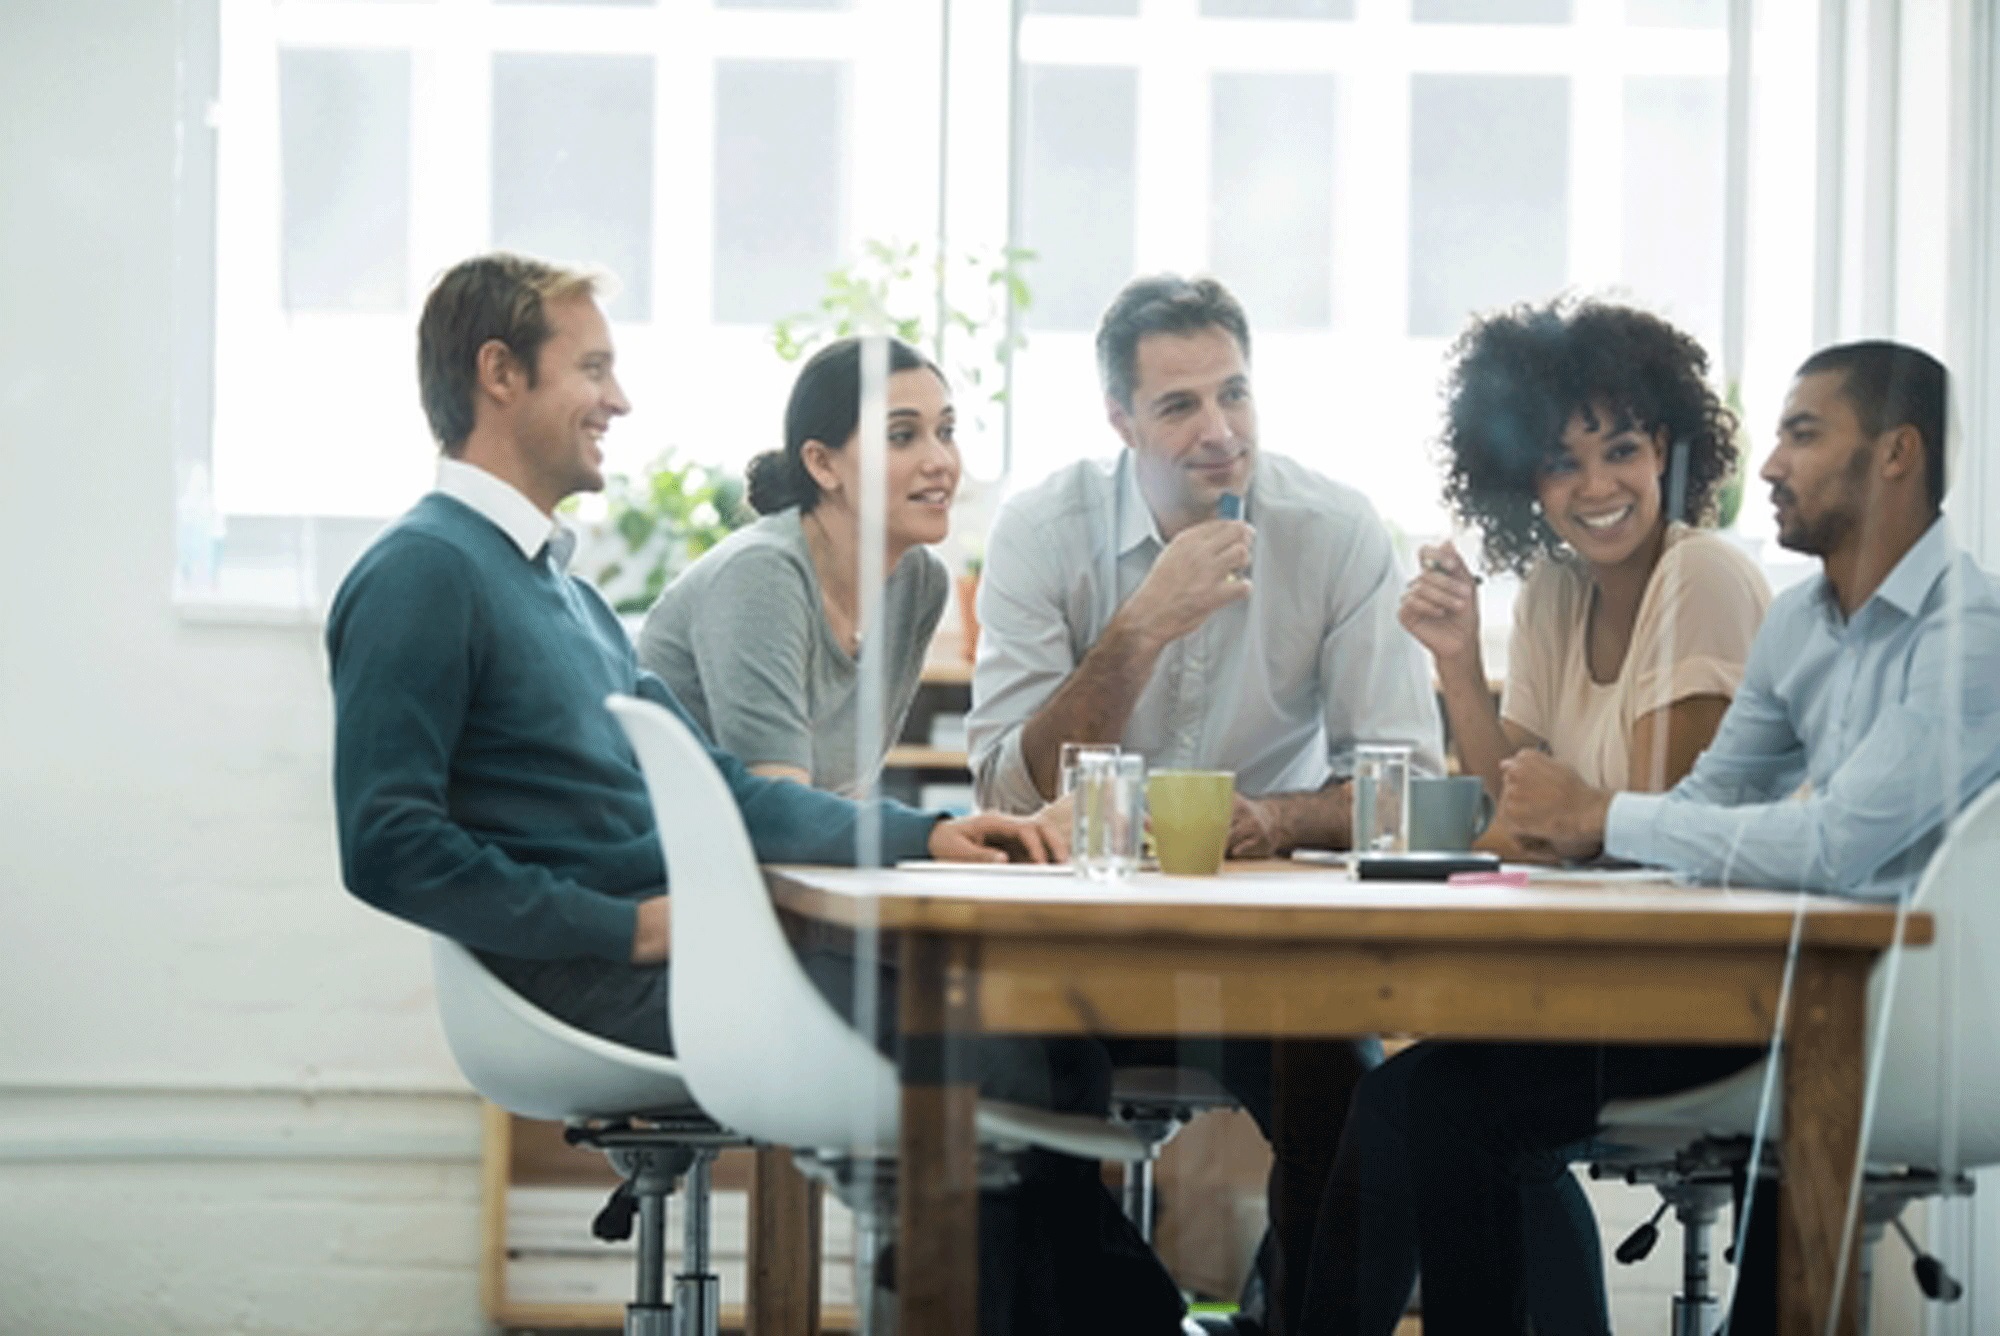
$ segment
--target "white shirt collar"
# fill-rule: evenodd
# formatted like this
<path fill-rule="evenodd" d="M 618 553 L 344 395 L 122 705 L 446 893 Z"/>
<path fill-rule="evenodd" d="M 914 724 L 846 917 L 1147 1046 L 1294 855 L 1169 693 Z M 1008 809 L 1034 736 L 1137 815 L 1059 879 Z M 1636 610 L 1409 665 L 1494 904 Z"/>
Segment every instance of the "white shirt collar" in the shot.
<path fill-rule="evenodd" d="M 550 547 L 559 567 L 566 566 L 567 557 L 574 547 L 574 537 L 566 528 L 541 512 L 528 498 L 510 484 L 478 466 L 456 459 L 444 458 L 439 461 L 436 490 L 470 507 L 506 534 L 527 559 L 534 560 L 546 546 Z"/>
<path fill-rule="evenodd" d="M 1117 511 L 1118 520 L 1117 551 L 1121 556 L 1133 551 L 1149 540 L 1164 548 L 1165 541 L 1137 480 L 1137 457 L 1132 447 L 1126 446 L 1118 459 L 1116 485 L 1118 490 Z"/>

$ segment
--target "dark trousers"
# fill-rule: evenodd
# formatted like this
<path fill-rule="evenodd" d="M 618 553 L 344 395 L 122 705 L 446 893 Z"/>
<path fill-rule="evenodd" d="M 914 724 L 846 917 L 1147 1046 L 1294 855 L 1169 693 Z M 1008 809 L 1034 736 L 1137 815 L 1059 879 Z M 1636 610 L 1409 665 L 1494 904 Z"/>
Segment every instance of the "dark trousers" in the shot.
<path fill-rule="evenodd" d="M 1551 1157 L 1595 1134 L 1602 1108 L 1613 1099 L 1664 1095 L 1728 1076 L 1762 1056 L 1762 1050 L 1745 1048 L 1457 1044 L 1426 1044 L 1409 1049 L 1380 1070 L 1408 1066 L 1381 1079 L 1405 1083 L 1406 1163 L 1414 1206 L 1426 1336 L 1505 1336 L 1530 1332 L 1523 1185 L 1545 1181 Z M 1731 1327 L 1734 1336 L 1757 1336 L 1775 1330 L 1775 1231 L 1753 1228 L 1740 1267 Z M 1752 1216 L 1769 1224 L 1772 1212 L 1767 1203 Z"/>
<path fill-rule="evenodd" d="M 1350 1098 L 1364 1074 L 1380 1060 L 1380 1045 L 1373 1040 L 1246 1040 L 1180 1036 L 1106 1041 L 1105 1048 L 1115 1068 L 1170 1066 L 1206 1072 L 1228 1091 L 1254 1119 L 1274 1153 L 1267 1191 L 1270 1230 L 1257 1261 L 1266 1297 L 1265 1326 L 1273 1334 L 1298 1332 L 1316 1219 Z"/>
<path fill-rule="evenodd" d="M 1408 1163 L 1408 1078 L 1420 1063 L 1406 1060 L 1388 1062 L 1362 1081 L 1351 1106 L 1320 1209 L 1300 1331 L 1315 1336 L 1390 1336 L 1407 1309 L 1418 1277 L 1417 1218 Z M 1537 1336 L 1609 1336 L 1610 1325 L 1598 1228 L 1588 1201 L 1562 1153 L 1523 1158 L 1520 1168 L 1524 1255 L 1529 1309 Z"/>

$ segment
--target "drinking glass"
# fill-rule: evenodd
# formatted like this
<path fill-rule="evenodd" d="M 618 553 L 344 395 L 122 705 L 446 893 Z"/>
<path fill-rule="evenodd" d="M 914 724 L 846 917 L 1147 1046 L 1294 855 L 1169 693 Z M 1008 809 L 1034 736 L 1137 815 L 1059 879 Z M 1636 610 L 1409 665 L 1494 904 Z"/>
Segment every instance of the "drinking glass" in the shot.
<path fill-rule="evenodd" d="M 1079 757 L 1076 765 L 1073 790 L 1072 866 L 1078 875 L 1098 881 L 1120 880 L 1138 868 L 1145 817 L 1146 770 L 1143 756 L 1097 752 Z"/>
<path fill-rule="evenodd" d="M 1409 794 L 1412 747 L 1401 744 L 1366 744 L 1356 747 L 1352 786 L 1353 798 L 1352 847 L 1356 854 L 1401 854 L 1409 852 Z"/>
<path fill-rule="evenodd" d="M 1120 747 L 1114 744 L 1066 742 L 1061 745 L 1059 756 L 1059 783 L 1057 797 L 1061 798 L 1071 793 L 1074 785 L 1075 772 L 1079 761 L 1085 756 L 1106 756 L 1115 757 L 1120 755 Z"/>

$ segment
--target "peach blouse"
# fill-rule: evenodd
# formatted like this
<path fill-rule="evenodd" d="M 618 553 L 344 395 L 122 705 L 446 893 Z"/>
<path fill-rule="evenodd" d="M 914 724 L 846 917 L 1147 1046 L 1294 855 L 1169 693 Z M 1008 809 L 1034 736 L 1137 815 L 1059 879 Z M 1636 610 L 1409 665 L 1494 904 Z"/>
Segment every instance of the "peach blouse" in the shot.
<path fill-rule="evenodd" d="M 1615 791 L 1630 788 L 1630 739 L 1637 720 L 1686 698 L 1705 695 L 1734 696 L 1747 654 L 1770 600 L 1769 588 L 1755 563 L 1725 537 L 1676 522 L 1669 526 L 1662 555 L 1643 595 L 1630 646 L 1615 681 L 1594 681 L 1587 663 L 1587 628 L 1594 586 L 1584 564 L 1565 554 L 1544 559 L 1531 570 L 1516 600 L 1501 716 L 1547 742 L 1554 757 L 1574 767 L 1588 784 Z"/>

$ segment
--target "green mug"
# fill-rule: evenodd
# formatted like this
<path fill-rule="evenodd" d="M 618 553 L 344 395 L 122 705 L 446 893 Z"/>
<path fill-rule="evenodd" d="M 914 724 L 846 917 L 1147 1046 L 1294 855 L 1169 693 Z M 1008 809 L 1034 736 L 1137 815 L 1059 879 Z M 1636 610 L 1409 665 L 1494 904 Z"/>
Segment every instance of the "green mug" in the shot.
<path fill-rule="evenodd" d="M 1466 851 L 1487 828 L 1496 808 L 1480 777 L 1463 775 L 1447 777 L 1415 777 L 1410 781 L 1409 804 L 1409 848 L 1414 851 Z"/>
<path fill-rule="evenodd" d="M 1219 870 L 1225 856 L 1233 808 L 1234 774 L 1227 771 L 1162 770 L 1153 772 L 1147 780 L 1147 797 L 1150 825 L 1162 872 L 1172 875 L 1215 875 Z"/>

